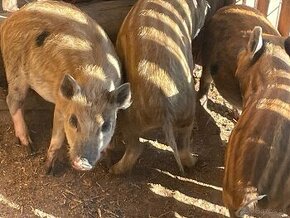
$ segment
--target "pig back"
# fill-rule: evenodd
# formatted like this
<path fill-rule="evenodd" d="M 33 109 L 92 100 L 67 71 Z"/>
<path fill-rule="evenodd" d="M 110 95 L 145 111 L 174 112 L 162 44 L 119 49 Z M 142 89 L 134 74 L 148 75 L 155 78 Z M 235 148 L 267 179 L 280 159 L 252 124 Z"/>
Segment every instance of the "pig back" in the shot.
<path fill-rule="evenodd" d="M 139 116 L 151 123 L 154 122 L 162 122 L 165 113 L 170 113 L 173 117 L 182 122 L 193 116 L 194 108 L 195 93 L 193 87 L 193 82 L 191 73 L 193 68 L 193 62 L 191 50 L 191 37 L 187 23 L 182 20 L 182 14 L 177 9 L 181 7 L 174 7 L 177 1 L 166 2 L 164 1 L 139 1 L 131 11 L 125 20 L 118 35 L 117 46 L 117 50 L 125 66 L 127 79 L 131 84 L 133 99 L 134 99 L 130 110 L 132 111 L 138 108 Z"/>
<path fill-rule="evenodd" d="M 2 25 L 1 40 L 1 49 L 5 63 L 15 63 L 5 65 L 7 77 L 13 77 L 15 72 L 20 72 L 29 85 L 44 98 L 49 101 L 55 102 L 59 85 L 65 73 L 69 73 L 77 80 L 87 72 L 79 70 L 81 68 L 93 68 L 89 66 L 94 66 L 96 71 L 106 75 L 109 79 L 108 81 L 104 80 L 104 76 L 100 77 L 99 80 L 116 85 L 120 84 L 120 69 L 118 59 L 113 46 L 105 33 L 99 25 L 88 16 L 72 5 L 64 2 L 47 1 L 43 2 L 36 2 L 26 5 L 18 12 L 10 16 Z M 17 64 L 17 69 L 14 68 Z"/>
<path fill-rule="evenodd" d="M 223 191 L 224 203 L 230 210 L 235 211 L 243 207 L 253 199 L 259 208 L 253 207 L 250 212 L 256 212 L 267 213 L 263 208 L 287 212 L 289 214 L 290 203 L 289 200 L 290 194 L 289 190 L 290 172 L 289 166 L 290 162 L 289 137 L 288 131 L 290 126 L 289 106 L 290 102 L 289 83 L 290 62 L 289 51 L 286 46 L 290 39 L 285 40 L 280 37 L 271 36 L 272 40 L 268 41 L 262 40 L 260 35 L 255 34 L 259 28 L 255 28 L 248 45 L 247 49 L 240 53 L 238 60 L 238 66 L 236 74 L 240 81 L 244 104 L 243 112 L 230 137 L 226 155 Z M 258 44 L 257 38 L 261 41 L 259 49 L 254 51 L 255 45 L 250 43 L 254 41 Z M 258 201 L 257 196 L 267 195 L 262 199 Z"/>
<path fill-rule="evenodd" d="M 221 95 L 232 104 L 240 108 L 242 107 L 242 100 L 240 90 L 239 83 L 235 76 L 235 72 L 237 68 L 237 56 L 242 48 L 246 47 L 249 37 L 249 32 L 256 26 L 261 26 L 263 30 L 263 33 L 274 35 L 279 35 L 279 34 L 266 18 L 257 10 L 246 6 L 238 5 L 231 5 L 223 8 L 217 11 L 215 15 L 211 18 L 206 26 L 203 34 L 202 65 L 204 70 L 210 73 L 215 83 L 215 85 Z"/>

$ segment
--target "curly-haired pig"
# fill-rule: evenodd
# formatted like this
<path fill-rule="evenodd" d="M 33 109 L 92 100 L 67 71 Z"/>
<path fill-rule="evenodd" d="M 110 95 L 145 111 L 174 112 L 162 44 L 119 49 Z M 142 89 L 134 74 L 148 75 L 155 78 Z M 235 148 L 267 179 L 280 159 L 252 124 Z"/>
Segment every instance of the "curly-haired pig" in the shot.
<path fill-rule="evenodd" d="M 288 218 L 290 214 L 290 143 L 289 139 L 290 117 L 290 36 L 286 39 L 278 36 L 276 40 L 269 41 L 262 37 L 262 28 L 257 25 L 252 32 L 247 44 L 240 52 L 237 59 L 237 69 L 235 74 L 240 84 L 243 101 L 243 111 L 238 122 L 232 132 L 229 141 L 226 153 L 225 164 L 225 173 L 223 183 L 223 199 L 225 206 L 229 209 L 231 217 L 244 217 L 244 215 L 259 217 L 282 217 L 280 213 L 286 213 Z"/>
<path fill-rule="evenodd" d="M 237 66 L 237 56 L 240 50 L 247 45 L 249 37 L 249 32 L 256 26 L 261 26 L 263 29 L 263 35 L 269 35 L 280 36 L 278 32 L 266 18 L 262 13 L 255 9 L 247 6 L 239 5 L 232 5 L 223 8 L 217 11 L 204 27 L 204 29 L 197 39 L 197 43 L 202 41 L 202 50 L 194 49 L 194 56 L 197 56 L 196 52 L 200 52 L 200 56 L 201 60 L 198 60 L 203 67 L 202 75 L 200 83 L 200 88 L 198 94 L 198 98 L 202 98 L 206 95 L 213 80 L 217 89 L 222 96 L 234 106 L 240 109 L 242 108 L 242 99 L 239 84 L 237 78 L 235 77 L 235 73 Z"/>
<path fill-rule="evenodd" d="M 108 145 L 114 132 L 118 110 L 127 108 L 130 104 L 131 91 L 129 83 L 122 84 L 120 65 L 112 44 L 102 28 L 93 20 L 74 6 L 68 3 L 52 1 L 42 1 L 28 4 L 7 18 L 1 28 L 1 47 L 8 83 L 8 91 L 7 102 L 12 118 L 16 135 L 22 144 L 31 148 L 32 143 L 24 119 L 22 106 L 29 88 L 33 89 L 46 100 L 55 104 L 52 135 L 47 155 L 46 168 L 49 173 L 53 167 L 59 150 L 63 144 L 66 136 L 69 146 L 70 159 L 74 168 L 81 170 L 91 170 L 100 157 L 102 152 Z"/>
<path fill-rule="evenodd" d="M 122 113 L 120 117 L 120 129 L 124 136 L 126 144 L 126 150 L 124 155 L 120 161 L 113 165 L 110 171 L 116 174 L 122 174 L 131 170 L 141 153 L 143 148 L 138 139 L 151 129 L 161 128 L 167 143 L 173 150 L 176 161 L 181 172 L 183 172 L 185 167 L 192 167 L 196 162 L 197 158 L 191 154 L 190 138 L 192 133 L 195 114 L 195 95 L 194 84 L 192 73 L 194 66 L 192 55 L 192 41 L 197 35 L 204 24 L 210 4 L 215 1 L 197 0 L 139 0 L 133 7 L 125 19 L 118 35 L 117 42 L 117 51 L 124 65 L 127 82 L 130 82 L 132 90 L 132 106 Z M 220 1 L 227 5 L 233 1 Z M 221 7 L 222 4 L 216 4 L 213 8 Z"/>

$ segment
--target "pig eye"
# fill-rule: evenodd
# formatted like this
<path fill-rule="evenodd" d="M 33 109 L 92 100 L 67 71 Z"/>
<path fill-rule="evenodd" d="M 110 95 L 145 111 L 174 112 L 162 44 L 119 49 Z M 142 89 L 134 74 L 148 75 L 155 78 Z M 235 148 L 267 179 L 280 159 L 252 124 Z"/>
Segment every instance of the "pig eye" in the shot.
<path fill-rule="evenodd" d="M 70 125 L 75 128 L 79 127 L 78 126 L 78 120 L 76 116 L 76 115 L 73 114 L 73 116 L 72 114 L 69 120 Z"/>
<path fill-rule="evenodd" d="M 106 132 L 110 130 L 111 126 L 111 122 L 109 121 L 105 121 L 102 126 L 101 129 L 102 132 Z"/>

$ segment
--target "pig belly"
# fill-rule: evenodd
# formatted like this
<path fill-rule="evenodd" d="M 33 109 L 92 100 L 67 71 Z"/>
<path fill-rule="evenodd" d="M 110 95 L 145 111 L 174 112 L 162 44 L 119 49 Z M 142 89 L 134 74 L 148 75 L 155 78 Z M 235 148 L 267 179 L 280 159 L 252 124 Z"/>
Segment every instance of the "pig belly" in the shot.
<path fill-rule="evenodd" d="M 52 90 L 52 86 L 46 83 L 42 83 L 44 84 L 41 84 L 41 86 L 37 85 L 38 86 L 32 85 L 31 84 L 31 88 L 35 91 L 44 99 L 49 102 L 54 103 L 55 103 L 55 99 L 54 90 Z"/>

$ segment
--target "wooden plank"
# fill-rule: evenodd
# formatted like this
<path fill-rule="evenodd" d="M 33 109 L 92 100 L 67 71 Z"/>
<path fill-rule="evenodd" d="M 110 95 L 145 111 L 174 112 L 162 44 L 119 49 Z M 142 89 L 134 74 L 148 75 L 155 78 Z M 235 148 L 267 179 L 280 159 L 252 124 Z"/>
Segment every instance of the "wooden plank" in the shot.
<path fill-rule="evenodd" d="M 270 0 L 257 0 L 257 9 L 266 16 L 267 16 L 268 12 L 268 11 Z"/>
<path fill-rule="evenodd" d="M 116 0 L 106 1 L 95 0 L 88 2 L 84 2 L 76 4 L 77 8 L 78 7 L 85 12 L 99 23 L 104 29 L 113 42 L 115 42 L 118 31 L 125 17 L 136 0 Z M 0 14 L 0 22 L 4 20 L 7 17 L 8 13 L 1 11 Z"/>
<path fill-rule="evenodd" d="M 118 31 L 125 17 L 129 11 L 136 0 L 117 0 L 113 1 L 109 1 L 97 2 L 93 1 L 85 3 L 80 3 L 76 5 L 94 19 L 102 26 L 109 36 L 113 42 L 115 42 Z"/>
<path fill-rule="evenodd" d="M 278 29 L 282 36 L 289 36 L 290 30 L 290 0 L 283 0 L 282 3 L 280 15 L 278 26 Z"/>

